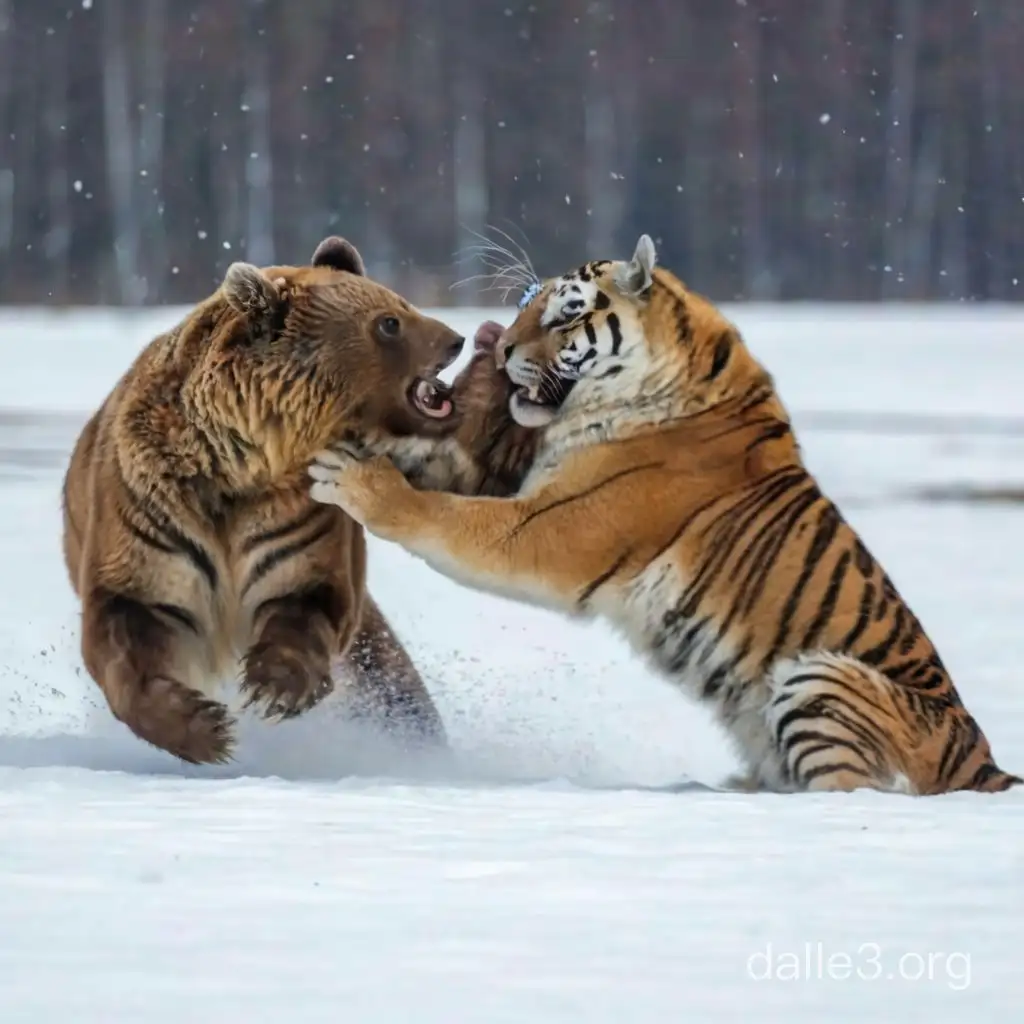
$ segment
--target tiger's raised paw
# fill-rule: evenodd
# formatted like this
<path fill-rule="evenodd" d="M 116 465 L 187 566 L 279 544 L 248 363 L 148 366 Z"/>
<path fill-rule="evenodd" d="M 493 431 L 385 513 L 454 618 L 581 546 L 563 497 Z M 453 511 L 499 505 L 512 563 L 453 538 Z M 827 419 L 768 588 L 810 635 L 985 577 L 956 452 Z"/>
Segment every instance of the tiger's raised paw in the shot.
<path fill-rule="evenodd" d="M 402 509 L 416 502 L 418 494 L 387 456 L 372 456 L 362 460 L 340 445 L 316 455 L 308 471 L 314 482 L 310 490 L 310 496 L 319 503 L 335 505 L 374 534 L 387 538 L 389 529 Z"/>

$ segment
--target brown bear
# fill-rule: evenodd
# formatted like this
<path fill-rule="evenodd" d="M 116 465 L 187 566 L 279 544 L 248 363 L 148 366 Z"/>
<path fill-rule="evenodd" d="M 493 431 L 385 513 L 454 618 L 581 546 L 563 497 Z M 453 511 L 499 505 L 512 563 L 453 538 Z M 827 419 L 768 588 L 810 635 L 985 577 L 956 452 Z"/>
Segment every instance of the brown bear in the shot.
<path fill-rule="evenodd" d="M 437 711 L 413 664 L 366 589 L 366 545 L 363 531 L 341 511 L 311 501 L 306 467 L 314 453 L 347 432 L 372 431 L 377 437 L 442 437 L 457 429 L 449 390 L 436 376 L 457 358 L 465 340 L 446 325 L 423 315 L 394 292 L 366 277 L 361 257 L 350 243 L 332 236 L 318 246 L 308 267 L 231 265 L 219 290 L 145 348 L 80 433 L 63 484 L 64 551 L 71 582 L 82 603 L 82 654 L 87 670 L 102 690 L 114 715 L 140 738 L 191 763 L 221 763 L 232 757 L 234 721 L 228 707 L 212 696 L 214 684 L 241 667 L 242 698 L 272 720 L 295 716 L 318 704 L 334 687 L 333 663 L 342 665 L 353 682 L 352 703 L 400 737 L 443 746 L 446 737 Z"/>

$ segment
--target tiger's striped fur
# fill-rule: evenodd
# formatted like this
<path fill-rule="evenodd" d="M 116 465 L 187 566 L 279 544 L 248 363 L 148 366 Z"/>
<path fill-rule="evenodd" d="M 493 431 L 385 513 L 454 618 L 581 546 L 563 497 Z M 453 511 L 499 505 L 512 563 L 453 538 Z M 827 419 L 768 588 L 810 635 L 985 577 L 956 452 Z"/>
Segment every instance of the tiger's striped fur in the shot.
<path fill-rule="evenodd" d="M 325 450 L 312 468 L 314 498 L 341 506 L 373 533 L 407 548 L 441 572 L 472 587 L 584 617 L 601 617 L 622 631 L 635 649 L 669 680 L 713 709 L 733 739 L 749 774 L 743 784 L 778 791 L 877 789 L 925 795 L 957 790 L 1001 791 L 1022 781 L 997 767 L 983 731 L 964 706 L 936 649 L 884 570 L 805 468 L 793 430 L 768 372 L 754 359 L 738 332 L 711 303 L 655 264 L 654 243 L 645 235 L 631 261 L 595 261 L 547 283 L 527 302 L 499 342 L 499 360 L 520 389 L 509 407 L 517 422 L 542 429 L 538 450 L 514 498 L 488 498 L 415 490 L 387 460 Z"/>
<path fill-rule="evenodd" d="M 422 316 L 396 294 L 366 278 L 358 252 L 341 238 L 322 241 L 310 266 L 259 268 L 235 263 L 221 288 L 171 330 L 150 342 L 85 427 L 74 449 L 64 482 L 64 554 L 72 584 L 82 603 L 82 654 L 86 668 L 104 693 L 113 714 L 140 738 L 191 763 L 217 763 L 230 759 L 234 741 L 231 711 L 214 696 L 217 683 L 241 669 L 240 694 L 268 718 L 287 718 L 308 710 L 333 690 L 337 669 L 351 687 L 349 709 L 408 739 L 443 744 L 445 730 L 417 671 L 366 588 L 366 546 L 363 530 L 342 512 L 310 501 L 304 470 L 314 451 L 346 430 L 379 429 L 398 435 L 449 429 L 410 405 L 410 384 L 452 362 L 464 340 L 439 321 Z"/>

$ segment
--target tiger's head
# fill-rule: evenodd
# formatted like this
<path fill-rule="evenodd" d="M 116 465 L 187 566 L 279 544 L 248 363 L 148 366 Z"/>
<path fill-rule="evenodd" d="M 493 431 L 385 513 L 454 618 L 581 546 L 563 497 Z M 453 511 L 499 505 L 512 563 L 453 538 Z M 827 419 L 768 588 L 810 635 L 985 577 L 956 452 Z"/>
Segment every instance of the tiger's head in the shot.
<path fill-rule="evenodd" d="M 651 237 L 642 234 L 630 260 L 594 260 L 556 278 L 534 284 L 523 295 L 516 318 L 498 340 L 495 357 L 517 387 L 509 406 L 514 420 L 525 427 L 543 427 L 555 420 L 564 408 L 646 398 L 669 391 L 692 412 L 723 398 L 740 372 L 752 363 L 735 328 L 710 301 L 686 288 L 673 274 L 656 266 L 656 250 Z"/>

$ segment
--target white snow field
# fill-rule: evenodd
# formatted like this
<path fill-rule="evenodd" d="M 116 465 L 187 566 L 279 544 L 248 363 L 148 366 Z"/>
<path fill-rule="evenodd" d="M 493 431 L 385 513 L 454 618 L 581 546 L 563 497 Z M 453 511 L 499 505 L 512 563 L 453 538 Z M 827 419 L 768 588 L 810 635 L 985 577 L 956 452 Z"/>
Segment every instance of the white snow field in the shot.
<path fill-rule="evenodd" d="M 663 793 L 654 788 L 688 779 L 715 786 L 735 763 L 709 718 L 638 665 L 609 631 L 461 589 L 389 545 L 371 544 L 371 587 L 428 678 L 452 737 L 452 763 L 413 763 L 333 720 L 329 706 L 284 727 L 247 722 L 237 763 L 223 770 L 188 769 L 137 741 L 111 719 L 79 663 L 76 608 L 59 555 L 59 485 L 73 435 L 146 339 L 181 313 L 171 308 L 141 314 L 8 312 L 0 316 L 0 546 L 0 1023 L 11 1024 L 434 1022 L 787 1022 L 1017 1022 L 1024 1002 L 1024 792 L 917 799 L 877 794 L 790 796 L 728 794 L 701 786 Z M 1007 308 L 962 306 L 738 308 L 729 310 L 775 376 L 800 432 L 808 461 L 925 622 L 1006 770 L 1024 771 L 1024 502 L 922 500 L 921 488 L 1024 488 L 1024 314 Z M 468 334 L 485 315 L 508 320 L 510 310 L 441 312 Z"/>

